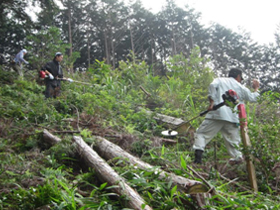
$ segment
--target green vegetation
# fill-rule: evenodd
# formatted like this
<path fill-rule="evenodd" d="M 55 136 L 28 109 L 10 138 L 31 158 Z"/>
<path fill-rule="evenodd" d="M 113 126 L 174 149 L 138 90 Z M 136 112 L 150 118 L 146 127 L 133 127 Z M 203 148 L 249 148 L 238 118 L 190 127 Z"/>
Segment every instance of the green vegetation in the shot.
<path fill-rule="evenodd" d="M 217 136 L 208 146 L 205 155 L 205 166 L 192 166 L 193 154 L 191 148 L 193 141 L 191 135 L 177 137 L 177 145 L 165 145 L 157 140 L 164 128 L 141 108 L 150 109 L 160 113 L 189 120 L 208 107 L 207 88 L 214 75 L 207 66 L 207 60 L 201 58 L 199 48 L 194 48 L 188 59 L 181 55 L 176 55 L 169 60 L 167 76 L 154 76 L 147 64 L 132 57 L 119 63 L 119 69 L 113 69 L 102 61 L 98 61 L 85 73 L 75 73 L 67 76 L 93 85 L 91 86 L 65 82 L 62 85 L 62 95 L 56 99 L 45 100 L 43 95 L 44 87 L 37 80 L 37 72 L 29 72 L 22 80 L 18 80 L 14 72 L 3 71 L 0 65 L 0 209 L 67 209 L 71 210 L 96 209 L 125 209 L 126 198 L 111 192 L 113 187 L 99 181 L 93 169 L 87 167 L 80 159 L 72 144 L 72 136 L 75 131 L 87 142 L 93 143 L 95 135 L 104 136 L 135 156 L 150 164 L 155 166 L 155 170 L 143 170 L 136 167 L 123 164 L 122 161 L 108 161 L 115 171 L 127 180 L 130 186 L 135 189 L 152 208 L 160 210 L 175 209 L 200 209 L 191 196 L 181 192 L 169 182 L 158 180 L 157 167 L 184 177 L 201 181 L 188 167 L 192 167 L 205 178 L 208 183 L 216 189 L 218 194 L 209 199 L 205 209 L 271 209 L 275 210 L 280 208 L 279 191 L 277 187 L 279 177 L 272 170 L 274 164 L 280 161 L 280 156 L 278 100 L 279 95 L 271 92 L 264 93 L 257 105 L 247 104 L 249 133 L 252 143 L 251 153 L 255 158 L 259 193 L 251 193 L 245 164 L 233 166 L 228 164 L 228 156 L 221 137 Z M 51 147 L 42 142 L 42 129 L 46 129 L 51 133 L 60 137 L 63 141 Z M 192 127 L 197 127 L 202 119 L 198 118 L 192 122 Z M 140 85 L 151 94 L 150 98 L 140 89 Z M 215 156 L 217 160 L 217 168 L 215 168 Z"/>

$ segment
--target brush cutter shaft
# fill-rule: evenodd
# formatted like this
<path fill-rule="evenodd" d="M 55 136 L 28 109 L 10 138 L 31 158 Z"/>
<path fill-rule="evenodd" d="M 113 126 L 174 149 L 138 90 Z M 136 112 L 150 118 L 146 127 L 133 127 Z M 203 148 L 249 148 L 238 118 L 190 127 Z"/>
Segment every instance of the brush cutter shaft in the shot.
<path fill-rule="evenodd" d="M 70 81 L 72 82 L 88 85 L 92 85 L 92 84 L 84 82 L 74 80 Z M 64 78 L 60 78 L 57 80 L 65 81 L 69 81 L 68 79 Z"/>
<path fill-rule="evenodd" d="M 201 112 L 199 115 L 193 118 L 186 122 L 180 124 L 175 130 L 181 126 L 190 122 L 197 118 L 202 116 L 208 113 L 210 111 L 208 110 Z M 216 110 L 225 105 L 225 102 L 222 102 L 218 104 L 213 107 L 213 110 Z"/>
<path fill-rule="evenodd" d="M 222 95 L 222 97 L 224 101 L 216 105 L 214 105 L 212 110 L 216 110 L 225 105 L 230 106 L 231 104 L 235 106 L 236 105 L 239 103 L 237 94 L 236 93 L 236 92 L 230 89 L 231 90 L 226 91 L 225 94 Z M 176 130 L 183 125 L 187 124 L 195 119 L 208 113 L 211 110 L 208 110 L 201 112 L 199 115 L 187 121 L 180 124 L 175 128 L 174 127 L 173 131 Z M 161 132 L 163 133 L 161 134 L 167 136 L 175 136 L 173 135 L 172 135 L 172 131 L 170 128 L 170 130 Z"/>
<path fill-rule="evenodd" d="M 220 104 L 214 105 L 213 110 L 217 110 L 218 109 L 224 105 L 225 105 L 225 102 L 221 102 Z M 198 115 L 201 116 L 202 116 L 208 113 L 210 111 L 208 110 L 202 112 Z"/>
<path fill-rule="evenodd" d="M 199 115 L 192 119 L 186 122 L 187 123 L 188 123 L 193 120 L 197 118 L 198 117 L 202 116 L 208 113 L 210 111 L 208 110 L 201 112 Z M 222 102 L 218 104 L 213 106 L 213 110 L 216 110 L 225 105 L 225 102 Z"/>
<path fill-rule="evenodd" d="M 172 131 L 171 129 L 167 131 L 163 131 L 162 134 L 166 136 L 172 136 L 177 135 L 177 133 L 173 135 L 172 132 L 177 129 L 183 125 L 187 124 L 195 119 L 204 115 L 208 113 L 210 111 L 208 110 L 201 112 L 200 114 L 193 118 L 187 121 L 180 124 L 175 128 Z M 221 102 L 221 103 L 214 106 L 213 109 L 214 110 L 216 110 L 225 105 L 225 102 Z"/>
<path fill-rule="evenodd" d="M 197 116 L 191 119 L 190 120 L 179 125 L 175 130 L 181 126 L 190 122 L 197 118 L 206 114 L 210 111 L 208 110 L 206 110 L 202 112 Z M 226 100 L 224 99 L 229 99 L 225 97 L 225 94 L 223 95 L 224 101 L 218 104 L 213 106 L 213 110 L 216 110 L 225 105 L 226 105 Z M 230 102 L 231 101 L 235 103 L 236 103 L 237 100 L 231 98 Z"/>

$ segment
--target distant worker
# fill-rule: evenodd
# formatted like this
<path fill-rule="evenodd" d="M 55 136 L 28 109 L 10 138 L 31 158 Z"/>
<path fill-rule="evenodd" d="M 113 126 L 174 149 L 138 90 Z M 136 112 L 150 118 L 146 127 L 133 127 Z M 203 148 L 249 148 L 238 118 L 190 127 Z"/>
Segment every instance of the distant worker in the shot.
<path fill-rule="evenodd" d="M 63 72 L 60 63 L 63 59 L 63 55 L 61 52 L 57 52 L 54 57 L 53 60 L 45 64 L 45 65 L 41 70 L 45 72 L 46 75 L 45 80 L 46 89 L 45 92 L 45 96 L 46 98 L 50 98 L 54 97 L 55 98 L 60 94 L 61 90 L 61 81 L 60 81 L 63 77 Z"/>
<path fill-rule="evenodd" d="M 27 51 L 28 50 L 24 49 L 22 50 L 18 53 L 14 59 L 14 63 L 12 67 L 15 71 L 17 71 L 20 77 L 23 77 L 23 68 L 22 63 L 29 64 L 29 62 L 24 59 L 24 57 L 27 53 Z"/>
<path fill-rule="evenodd" d="M 242 153 L 237 149 L 241 141 L 240 134 L 239 125 L 238 127 L 239 120 L 237 112 L 234 112 L 229 106 L 224 106 L 216 110 L 213 110 L 213 106 L 223 102 L 222 94 L 231 89 L 236 92 L 239 98 L 240 103 L 244 103 L 244 101 L 256 102 L 259 95 L 258 91 L 259 87 L 259 83 L 257 80 L 253 80 L 253 85 L 254 93 L 240 83 L 243 79 L 241 70 L 237 68 L 232 68 L 229 72 L 228 78 L 224 77 L 214 79 L 210 85 L 208 91 L 208 96 L 210 104 L 208 108 L 209 111 L 206 116 L 204 120 L 197 130 L 195 134 L 195 141 L 193 147 L 195 151 L 195 158 L 194 163 L 202 164 L 202 156 L 206 146 L 219 131 L 222 135 L 225 141 L 225 145 L 231 157 L 230 162 L 233 163 L 238 163 L 243 161 Z"/>

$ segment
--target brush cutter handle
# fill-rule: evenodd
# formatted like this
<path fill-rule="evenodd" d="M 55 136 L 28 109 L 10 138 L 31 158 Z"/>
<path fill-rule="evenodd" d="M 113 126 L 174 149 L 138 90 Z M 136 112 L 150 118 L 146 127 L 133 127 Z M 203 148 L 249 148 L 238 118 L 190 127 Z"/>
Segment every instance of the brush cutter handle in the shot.
<path fill-rule="evenodd" d="M 222 102 L 218 104 L 213 107 L 213 110 L 216 110 L 225 105 L 225 102 Z"/>
<path fill-rule="evenodd" d="M 214 106 L 213 105 L 213 110 L 216 110 L 225 105 L 225 102 L 222 102 L 218 104 Z M 202 116 L 208 113 L 210 111 L 208 110 L 202 112 L 198 115 L 201 116 Z"/>
<path fill-rule="evenodd" d="M 198 115 L 201 116 L 202 116 L 208 113 L 210 111 L 208 110 L 202 112 Z"/>

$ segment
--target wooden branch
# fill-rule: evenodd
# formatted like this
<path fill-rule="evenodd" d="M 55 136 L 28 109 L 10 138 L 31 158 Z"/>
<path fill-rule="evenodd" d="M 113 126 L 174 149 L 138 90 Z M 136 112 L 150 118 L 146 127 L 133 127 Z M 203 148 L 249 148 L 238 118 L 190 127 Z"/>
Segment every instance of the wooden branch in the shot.
<path fill-rule="evenodd" d="M 149 93 L 140 85 L 140 89 L 149 97 L 151 97 L 151 94 Z"/>
<path fill-rule="evenodd" d="M 177 141 L 169 139 L 161 138 L 160 139 L 161 141 L 168 144 L 177 144 Z"/>
<path fill-rule="evenodd" d="M 69 133 L 73 134 L 76 133 L 80 133 L 80 131 L 54 131 L 54 133 Z"/>
<path fill-rule="evenodd" d="M 94 146 L 95 150 L 104 158 L 108 160 L 112 159 L 117 157 L 127 159 L 129 160 L 130 164 L 135 165 L 140 168 L 145 170 L 154 168 L 154 166 L 148 164 L 142 161 L 138 158 L 133 156 L 122 149 L 118 146 L 103 138 L 98 136 L 95 136 L 96 140 L 96 144 Z M 206 192 L 210 189 L 208 187 L 199 181 L 193 180 L 188 179 L 184 177 L 178 176 L 172 173 L 167 172 L 163 171 L 165 170 L 157 169 L 159 174 L 159 178 L 168 182 L 171 181 L 173 182 L 173 185 L 177 185 L 178 189 L 187 193 L 191 193 Z"/>
<path fill-rule="evenodd" d="M 89 126 L 92 125 L 88 123 L 86 124 L 82 123 L 77 120 L 70 118 L 66 119 L 63 119 L 63 121 L 66 121 L 79 123 L 79 125 L 85 126 Z"/>
<path fill-rule="evenodd" d="M 30 125 L 35 126 L 46 129 L 51 129 L 49 127 L 43 126 L 36 123 L 29 123 Z"/>
<path fill-rule="evenodd" d="M 215 188 L 211 187 L 211 185 L 203 178 L 205 177 L 202 177 L 199 173 L 189 166 L 187 166 L 188 169 L 192 171 L 195 175 L 196 176 L 202 180 L 207 186 L 210 190 L 208 192 L 212 191 L 210 192 L 215 195 L 216 195 L 216 191 Z"/>
<path fill-rule="evenodd" d="M 79 112 L 77 107 L 73 105 L 72 106 L 76 109 L 77 113 L 77 119 L 78 117 L 77 122 L 78 120 L 77 125 L 78 131 L 80 131 L 79 124 L 79 120 L 80 116 L 79 118 Z"/>
<path fill-rule="evenodd" d="M 78 151 L 81 156 L 86 162 L 88 166 L 94 168 L 97 175 L 100 180 L 107 183 L 112 186 L 113 185 L 118 187 L 112 188 L 112 190 L 116 193 L 120 195 L 125 195 L 128 199 L 127 203 L 128 207 L 137 210 L 151 210 L 152 208 L 145 204 L 145 201 L 141 198 L 139 194 L 128 185 L 123 178 L 118 175 L 96 152 L 89 146 L 85 143 L 81 137 L 74 136 L 73 138 L 76 144 L 76 147 Z M 146 205 L 143 209 L 141 205 Z"/>
<path fill-rule="evenodd" d="M 241 189 L 245 191 L 250 191 L 252 190 L 241 185 L 237 182 L 236 183 L 236 179 L 232 180 L 229 179 L 218 172 L 220 177 L 226 181 L 229 183 L 227 184 L 233 184 L 237 186 Z"/>

